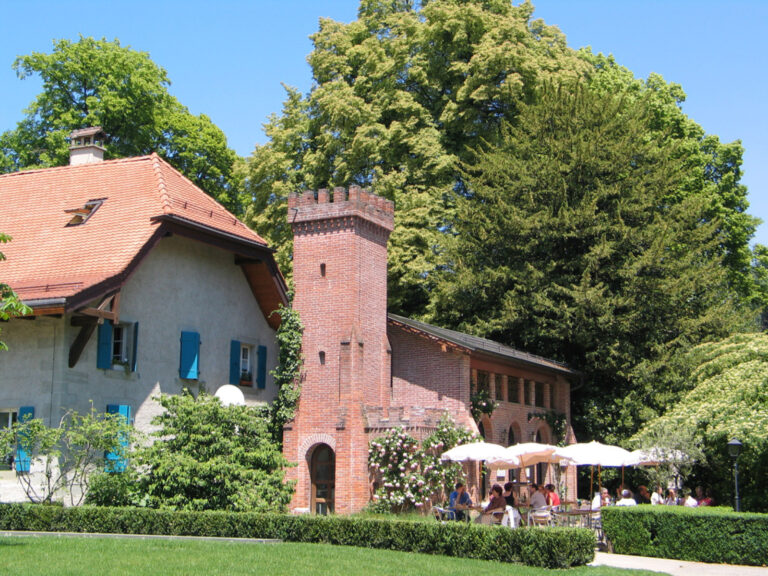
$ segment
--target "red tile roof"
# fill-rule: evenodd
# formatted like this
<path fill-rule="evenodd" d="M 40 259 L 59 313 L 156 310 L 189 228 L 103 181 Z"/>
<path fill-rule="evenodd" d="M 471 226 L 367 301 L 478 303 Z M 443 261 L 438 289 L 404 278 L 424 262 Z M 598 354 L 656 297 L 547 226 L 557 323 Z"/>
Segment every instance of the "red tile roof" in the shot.
<path fill-rule="evenodd" d="M 0 175 L 0 231 L 13 237 L 11 242 L 0 246 L 6 257 L 0 264 L 0 280 L 10 285 L 26 303 L 41 306 L 44 302 L 81 296 L 98 297 L 100 288 L 110 283 L 120 285 L 163 232 L 167 222 L 180 223 L 187 228 L 202 230 L 210 237 L 223 238 L 232 246 L 269 253 L 268 260 L 273 263 L 271 253 L 264 240 L 157 155 L 146 156 Z M 103 198 L 103 203 L 83 225 L 67 226 L 74 214 L 64 211 L 84 207 L 87 201 Z"/>

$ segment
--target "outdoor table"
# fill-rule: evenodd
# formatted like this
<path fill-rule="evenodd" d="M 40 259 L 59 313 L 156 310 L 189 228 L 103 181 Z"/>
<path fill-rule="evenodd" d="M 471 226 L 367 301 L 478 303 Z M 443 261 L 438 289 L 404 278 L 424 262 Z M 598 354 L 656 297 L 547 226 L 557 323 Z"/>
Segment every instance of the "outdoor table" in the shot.
<path fill-rule="evenodd" d="M 591 527 L 592 519 L 593 514 L 600 513 L 589 509 L 574 509 L 570 510 L 556 512 L 557 517 L 562 519 L 565 526 Z"/>

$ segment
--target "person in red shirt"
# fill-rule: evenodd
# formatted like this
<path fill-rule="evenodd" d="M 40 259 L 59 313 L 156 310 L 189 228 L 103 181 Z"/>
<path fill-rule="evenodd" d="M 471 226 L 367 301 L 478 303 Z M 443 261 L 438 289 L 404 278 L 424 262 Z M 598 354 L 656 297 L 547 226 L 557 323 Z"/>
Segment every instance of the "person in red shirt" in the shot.
<path fill-rule="evenodd" d="M 547 504 L 552 507 L 556 509 L 561 503 L 560 499 L 558 495 L 555 490 L 555 486 L 552 484 L 548 484 L 545 486 L 546 494 Z"/>

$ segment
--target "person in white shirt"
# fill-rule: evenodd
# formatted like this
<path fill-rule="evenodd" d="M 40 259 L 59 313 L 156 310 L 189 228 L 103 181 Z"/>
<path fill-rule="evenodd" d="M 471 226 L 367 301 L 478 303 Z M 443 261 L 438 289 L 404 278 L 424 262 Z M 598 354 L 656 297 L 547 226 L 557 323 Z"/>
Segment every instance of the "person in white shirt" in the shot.
<path fill-rule="evenodd" d="M 636 506 L 637 502 L 632 497 L 631 491 L 624 489 L 621 494 L 622 498 L 617 502 L 616 501 L 616 506 Z"/>
<path fill-rule="evenodd" d="M 535 509 L 542 508 L 547 506 L 546 497 L 543 487 L 537 484 L 533 483 L 530 486 L 530 504 L 531 508 Z"/>
<path fill-rule="evenodd" d="M 691 494 L 690 489 L 686 489 L 683 494 L 683 505 L 687 507 L 698 507 L 698 502 Z"/>
<path fill-rule="evenodd" d="M 663 492 L 661 486 L 657 486 L 655 492 L 651 496 L 651 505 L 659 505 L 664 504 Z"/>
<path fill-rule="evenodd" d="M 607 488 L 601 488 L 599 492 L 596 493 L 592 501 L 591 509 L 594 511 L 598 510 L 609 501 L 609 493 Z"/>

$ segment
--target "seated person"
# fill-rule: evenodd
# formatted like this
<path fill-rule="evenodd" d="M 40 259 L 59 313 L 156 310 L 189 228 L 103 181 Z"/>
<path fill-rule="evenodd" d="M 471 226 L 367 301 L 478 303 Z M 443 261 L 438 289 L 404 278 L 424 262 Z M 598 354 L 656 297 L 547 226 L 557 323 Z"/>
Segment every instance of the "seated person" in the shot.
<path fill-rule="evenodd" d="M 685 489 L 683 492 L 682 504 L 687 507 L 698 507 L 698 502 L 691 494 L 690 489 Z"/>
<path fill-rule="evenodd" d="M 651 504 L 651 495 L 647 487 L 643 485 L 638 487 L 638 494 L 635 498 L 638 504 Z"/>
<path fill-rule="evenodd" d="M 627 489 L 623 489 L 621 495 L 621 499 L 616 502 L 616 506 L 636 506 L 637 502 L 632 497 L 632 493 Z"/>
<path fill-rule="evenodd" d="M 545 486 L 545 490 L 547 505 L 552 506 L 555 510 L 560 506 L 561 502 L 559 495 L 556 493 L 554 484 L 548 484 Z"/>
<path fill-rule="evenodd" d="M 537 509 L 542 508 L 547 506 L 547 502 L 545 493 L 545 489 L 543 485 L 539 485 L 535 483 L 532 483 L 529 488 L 530 488 L 530 508 Z"/>
<path fill-rule="evenodd" d="M 668 492 L 668 495 L 664 502 L 665 505 L 678 505 L 679 503 L 676 491 L 674 488 L 670 488 Z"/>
<path fill-rule="evenodd" d="M 503 492 L 502 487 L 498 484 L 494 484 L 491 489 L 490 494 L 490 499 L 487 505 L 482 510 L 481 517 L 477 520 L 482 523 L 493 523 L 493 512 L 503 513 L 506 508 L 506 502 L 503 496 Z M 497 516 L 500 520 L 501 515 Z"/>
<path fill-rule="evenodd" d="M 652 505 L 659 505 L 664 504 L 663 490 L 662 490 L 661 486 L 656 486 L 656 488 L 650 499 Z"/>
<path fill-rule="evenodd" d="M 608 489 L 603 487 L 600 491 L 596 493 L 592 501 L 591 508 L 594 511 L 599 511 L 601 507 L 610 504 L 610 498 Z"/>
<path fill-rule="evenodd" d="M 503 496 L 508 506 L 516 507 L 517 505 L 516 499 L 513 493 L 514 485 L 512 482 L 507 482 L 504 486 Z"/>
<path fill-rule="evenodd" d="M 695 490 L 696 498 L 698 502 L 698 506 L 713 506 L 713 501 L 707 488 L 706 493 L 702 486 L 697 486 Z"/>
<path fill-rule="evenodd" d="M 456 482 L 455 489 L 449 496 L 449 504 L 448 508 L 454 512 L 456 520 L 461 520 L 465 519 L 465 511 L 473 506 L 470 496 L 466 491 L 466 486 L 461 482 Z"/>

